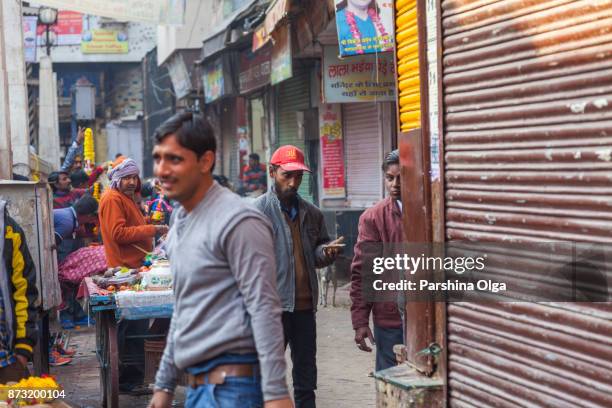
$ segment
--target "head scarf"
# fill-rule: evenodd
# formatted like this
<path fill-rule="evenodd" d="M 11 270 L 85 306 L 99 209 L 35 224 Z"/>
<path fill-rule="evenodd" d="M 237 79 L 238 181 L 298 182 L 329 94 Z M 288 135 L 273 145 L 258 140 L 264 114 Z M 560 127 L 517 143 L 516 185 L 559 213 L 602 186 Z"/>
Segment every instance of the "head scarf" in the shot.
<path fill-rule="evenodd" d="M 118 189 L 120 184 L 121 179 L 130 176 L 139 175 L 139 169 L 137 165 L 133 159 L 121 156 L 112 164 L 112 169 L 108 171 L 108 176 L 111 182 L 110 186 L 114 189 Z"/>

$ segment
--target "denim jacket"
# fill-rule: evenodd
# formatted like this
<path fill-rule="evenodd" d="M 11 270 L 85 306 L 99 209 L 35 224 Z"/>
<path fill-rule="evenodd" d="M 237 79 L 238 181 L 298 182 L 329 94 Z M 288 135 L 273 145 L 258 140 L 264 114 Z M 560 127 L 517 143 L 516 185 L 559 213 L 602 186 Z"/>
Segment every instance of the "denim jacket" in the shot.
<path fill-rule="evenodd" d="M 293 257 L 293 243 L 290 228 L 281 209 L 280 202 L 272 185 L 267 193 L 257 198 L 253 204 L 270 219 L 273 225 L 277 268 L 277 288 L 281 301 L 283 311 L 293 312 L 295 307 L 295 261 Z M 333 263 L 334 259 L 324 255 L 323 246 L 330 241 L 322 213 L 317 207 L 309 203 L 298 196 L 298 213 L 304 256 L 309 275 L 313 302 L 313 311 L 316 310 L 318 298 L 318 282 L 315 268 L 322 268 Z"/>

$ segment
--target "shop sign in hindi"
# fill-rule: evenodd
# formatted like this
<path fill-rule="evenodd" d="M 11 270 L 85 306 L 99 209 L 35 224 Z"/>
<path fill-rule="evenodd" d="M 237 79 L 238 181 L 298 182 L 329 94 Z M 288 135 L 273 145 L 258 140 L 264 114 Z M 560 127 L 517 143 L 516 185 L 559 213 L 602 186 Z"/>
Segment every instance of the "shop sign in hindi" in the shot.
<path fill-rule="evenodd" d="M 322 172 L 322 198 L 342 198 L 346 196 L 343 146 L 342 124 L 341 111 L 341 105 L 337 104 L 322 104 L 319 109 L 320 143 L 321 162 Z"/>
<path fill-rule="evenodd" d="M 205 101 L 206 103 L 210 103 L 222 97 L 224 92 L 224 80 L 222 59 L 220 58 L 205 67 L 203 77 Z"/>
<path fill-rule="evenodd" d="M 71 11 L 60 10 L 58 13 L 57 25 L 53 27 L 57 29 L 56 33 L 57 37 L 58 45 L 77 45 L 81 43 L 81 36 L 83 28 L 83 14 Z"/>
<path fill-rule="evenodd" d="M 254 53 L 249 49 L 242 52 L 240 58 L 239 89 L 241 94 L 247 93 L 269 84 L 270 83 L 271 69 L 271 59 L 272 49 L 270 46 L 266 46 Z"/>
<path fill-rule="evenodd" d="M 395 3 L 391 0 L 373 0 L 368 2 L 352 0 L 335 0 L 336 8 L 336 22 L 340 55 L 347 56 L 394 51 L 394 15 L 393 8 Z"/>
<path fill-rule="evenodd" d="M 373 54 L 368 54 L 342 59 L 338 58 L 338 48 L 334 46 L 329 46 L 324 48 L 323 80 L 324 84 L 324 97 L 326 103 L 344 103 L 377 101 L 375 102 L 394 101 L 396 97 L 395 67 L 393 59 L 393 53 Z"/>
<path fill-rule="evenodd" d="M 274 85 L 292 77 L 292 55 L 291 32 L 288 24 L 277 29 L 273 35 L 275 42 L 272 52 L 271 63 L 271 84 Z"/>
<path fill-rule="evenodd" d="M 111 18 L 119 20 L 136 21 L 164 24 L 169 17 L 168 10 L 174 10 L 177 8 L 171 3 L 176 3 L 178 0 L 37 0 L 36 3 L 62 10 L 72 10 L 87 14 Z M 173 13 L 171 17 L 176 18 Z"/>
<path fill-rule="evenodd" d="M 124 54 L 129 52 L 127 35 L 125 32 L 113 30 L 98 29 L 84 32 L 82 37 L 81 48 L 81 52 L 84 54 Z"/>

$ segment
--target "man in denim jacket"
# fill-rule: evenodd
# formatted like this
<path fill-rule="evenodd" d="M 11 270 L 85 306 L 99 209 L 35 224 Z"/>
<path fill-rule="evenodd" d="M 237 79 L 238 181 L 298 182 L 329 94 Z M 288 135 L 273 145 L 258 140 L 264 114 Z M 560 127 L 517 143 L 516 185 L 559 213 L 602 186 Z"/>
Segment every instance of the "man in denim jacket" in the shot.
<path fill-rule="evenodd" d="M 304 171 L 310 171 L 304 162 L 304 154 L 298 147 L 287 145 L 279 148 L 273 155 L 270 161 L 269 174 L 275 181 L 266 194 L 256 199 L 255 204 L 271 221 L 274 229 L 274 239 L 277 268 L 277 287 L 283 310 L 282 318 L 285 341 L 291 348 L 291 356 L 293 363 L 293 382 L 296 407 L 315 407 L 315 393 L 317 377 L 316 358 L 316 326 L 315 315 L 318 296 L 318 285 L 315 268 L 322 268 L 333 263 L 338 253 L 338 247 L 328 246 L 330 240 L 321 211 L 315 206 L 301 198 L 298 193 Z"/>

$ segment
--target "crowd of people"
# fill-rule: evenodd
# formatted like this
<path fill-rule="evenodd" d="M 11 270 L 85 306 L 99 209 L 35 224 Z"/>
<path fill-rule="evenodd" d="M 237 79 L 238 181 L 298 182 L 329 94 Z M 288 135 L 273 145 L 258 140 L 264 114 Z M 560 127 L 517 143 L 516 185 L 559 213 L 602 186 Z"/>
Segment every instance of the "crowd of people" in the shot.
<path fill-rule="evenodd" d="M 54 201 L 54 221 L 61 281 L 63 265 L 79 265 L 79 250 L 90 265 L 98 254 L 103 268 L 123 267 L 138 268 L 162 236 L 174 278 L 175 305 L 172 319 L 166 323 L 167 341 L 157 374 L 150 408 L 169 408 L 180 373 L 188 375 L 187 407 L 223 406 L 315 407 L 317 380 L 316 347 L 316 312 L 319 294 L 316 270 L 333 264 L 343 249 L 340 240 L 331 240 L 321 210 L 297 194 L 305 172 L 310 172 L 301 149 L 286 144 L 275 151 L 266 167 L 254 153 L 243 170 L 242 192 L 262 192 L 255 200 L 246 200 L 233 192 L 226 179 L 214 175 L 216 147 L 214 130 L 204 118 L 190 111 L 173 116 L 156 130 L 153 154 L 155 181 L 143 184 L 136 161 L 118 154 L 114 161 L 84 171 L 79 151 L 84 136 L 81 128 L 60 170 L 49 175 Z M 403 342 L 402 320 L 396 302 L 373 303 L 362 295 L 362 275 L 364 246 L 371 242 L 402 242 L 399 156 L 395 150 L 387 155 L 382 166 L 389 196 L 360 216 L 358 239 L 351 268 L 351 314 L 357 348 L 372 351 L 366 340 L 376 347 L 376 370 L 395 365 L 394 345 Z M 5 257 L 5 265 L 24 265 L 6 274 L 18 275 L 23 282 L 15 278 L 1 282 L 0 315 L 0 380 L 21 371 L 32 352 L 32 316 L 28 313 L 16 313 L 7 306 L 28 310 L 36 293 L 33 268 L 22 233 L 0 204 L 4 234 L 0 251 Z M 63 328 L 95 323 L 76 301 L 76 281 L 68 279 L 62 281 L 63 304 L 60 315 Z M 143 387 L 143 368 L 136 366 L 121 369 L 120 382 L 124 392 Z M 144 334 L 150 329 L 148 321 L 120 322 L 119 336 Z M 294 403 L 290 398 L 286 380 L 285 348 L 291 348 Z M 51 363 L 58 365 L 70 360 L 70 350 L 51 350 Z M 131 342 L 120 350 L 120 361 L 127 353 L 142 354 L 142 344 Z M 373 315 L 373 333 L 368 321 Z M 16 367 L 9 373 L 4 367 Z M 20 255 L 23 262 L 13 262 Z"/>

